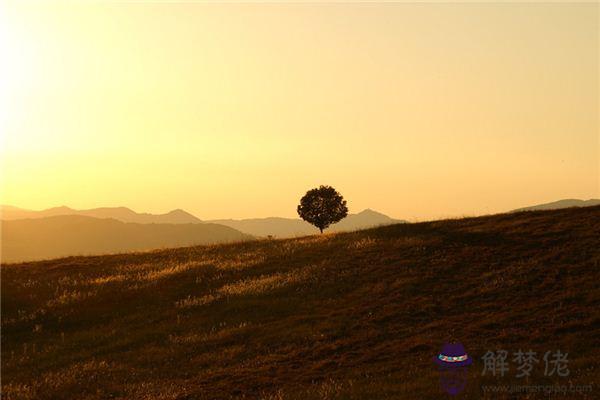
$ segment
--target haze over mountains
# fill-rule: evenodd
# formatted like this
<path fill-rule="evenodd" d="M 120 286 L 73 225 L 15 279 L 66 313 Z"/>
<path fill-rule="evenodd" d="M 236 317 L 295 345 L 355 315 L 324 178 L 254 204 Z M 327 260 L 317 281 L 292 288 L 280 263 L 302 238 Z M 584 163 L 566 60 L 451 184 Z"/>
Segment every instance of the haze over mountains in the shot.
<path fill-rule="evenodd" d="M 261 219 L 204 221 L 182 210 L 174 210 L 165 214 L 138 213 L 125 207 L 108 207 L 85 210 L 77 210 L 63 206 L 40 211 L 28 210 L 10 206 L 2 206 L 2 238 L 0 260 L 5 263 L 10 262 L 27 261 L 76 255 L 95 255 L 207 244 L 211 244 L 250 240 L 271 235 L 277 237 L 292 237 L 318 233 L 317 229 L 300 219 L 284 218 L 267 218 Z M 353 230 L 402 222 L 371 210 L 366 210 L 358 214 L 350 215 L 344 220 L 330 228 L 331 231 Z"/>
<path fill-rule="evenodd" d="M 2 263 L 45 259 L 76 255 L 92 255 L 149 250 L 160 248 L 180 247 L 203 244 L 211 244 L 252 240 L 253 237 L 226 226 L 215 224 L 149 224 L 127 223 L 108 218 L 103 219 L 77 215 L 60 215 L 33 219 L 2 221 L 1 259 Z"/>
<path fill-rule="evenodd" d="M 29 210 L 11 206 L 3 205 L 1 208 L 1 220 L 10 220 L 30 218 L 40 218 L 65 215 L 77 215 L 98 218 L 112 218 L 124 222 L 128 222 L 144 224 L 153 223 L 179 224 L 192 223 L 199 223 L 203 221 L 180 209 L 173 210 L 165 214 L 138 213 L 126 207 L 106 207 L 83 210 L 76 210 L 65 206 L 55 207 L 48 209 L 39 211 Z"/>
<path fill-rule="evenodd" d="M 163 214 L 138 213 L 126 207 L 107 207 L 84 210 L 77 210 L 64 206 L 38 211 L 23 209 L 11 206 L 2 206 L 1 220 L 13 220 L 29 218 L 34 219 L 52 216 L 75 215 L 97 218 L 111 218 L 123 222 L 130 222 L 144 224 L 167 224 L 208 223 L 224 225 L 253 236 L 272 236 L 280 238 L 299 236 L 318 233 L 318 229 L 306 222 L 298 218 L 281 218 L 277 217 L 244 219 L 239 220 L 229 219 L 208 220 L 204 221 L 185 211 L 179 209 Z M 393 219 L 381 213 L 367 209 L 357 214 L 350 214 L 343 220 L 329 228 L 329 232 L 347 231 L 397 223 L 406 221 Z"/>
<path fill-rule="evenodd" d="M 266 236 L 271 235 L 278 238 L 294 237 L 319 233 L 318 229 L 312 225 L 300 219 L 273 217 L 268 218 L 240 219 L 242 220 L 227 219 L 211 220 L 211 222 L 228 226 L 238 230 L 242 232 L 257 236 Z M 357 214 L 350 214 L 340 222 L 329 227 L 326 231 L 333 232 L 348 231 L 398 223 L 402 223 L 407 221 L 393 219 L 388 216 L 372 210 L 367 209 Z"/>

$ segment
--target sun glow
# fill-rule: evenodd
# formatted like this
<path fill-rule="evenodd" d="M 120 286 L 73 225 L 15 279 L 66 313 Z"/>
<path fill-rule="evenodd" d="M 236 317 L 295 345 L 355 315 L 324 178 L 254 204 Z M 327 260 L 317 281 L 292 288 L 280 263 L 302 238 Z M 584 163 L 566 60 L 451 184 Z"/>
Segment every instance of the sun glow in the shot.
<path fill-rule="evenodd" d="M 436 4 L 425 8 L 415 4 L 174 4 L 150 3 L 102 4 L 5 4 L 1 15 L 2 143 L 2 202 L 35 209 L 65 204 L 80 208 L 123 204 L 141 211 L 160 212 L 181 207 L 203 218 L 294 215 L 296 202 L 305 191 L 320 184 L 332 184 L 348 199 L 351 213 L 370 207 L 399 218 L 424 218 L 500 211 L 562 198 L 599 197 L 598 152 L 598 4 Z"/>

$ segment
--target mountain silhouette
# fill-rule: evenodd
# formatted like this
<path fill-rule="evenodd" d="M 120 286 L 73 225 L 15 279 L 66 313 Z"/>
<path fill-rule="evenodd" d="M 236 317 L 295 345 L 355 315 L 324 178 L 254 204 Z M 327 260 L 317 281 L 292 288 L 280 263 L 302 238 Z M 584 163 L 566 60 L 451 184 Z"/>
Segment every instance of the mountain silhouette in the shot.
<path fill-rule="evenodd" d="M 77 215 L 60 215 L 47 217 L 2 221 L 1 263 L 35 260 L 74 255 L 95 255 L 111 253 L 138 251 L 163 248 L 253 240 L 253 237 L 226 226 L 211 223 L 193 224 L 152 224 L 129 223 L 107 218 L 99 218 Z"/>
<path fill-rule="evenodd" d="M 64 206 L 51 208 L 40 211 L 27 210 L 11 206 L 2 206 L 1 220 L 11 220 L 29 218 L 41 218 L 54 216 L 75 215 L 92 217 L 97 218 L 111 218 L 123 222 L 128 222 L 144 224 L 154 223 L 157 224 L 176 224 L 201 223 L 201 220 L 186 211 L 179 209 L 174 210 L 164 214 L 138 213 L 126 207 L 106 207 L 83 210 L 77 210 Z"/>
<path fill-rule="evenodd" d="M 227 226 L 247 234 L 254 236 L 286 238 L 314 234 L 320 232 L 314 226 L 298 218 L 288 218 L 274 217 L 243 219 L 239 220 L 233 219 L 222 219 L 203 221 L 191 214 L 181 209 L 177 209 L 165 214 L 138 213 L 126 207 L 106 207 L 83 210 L 78 210 L 63 206 L 36 211 L 5 205 L 0 207 L 2 214 L 0 219 L 7 221 L 21 219 L 32 219 L 56 216 L 75 215 L 106 219 L 110 218 L 123 222 L 145 224 L 162 224 L 213 223 Z M 350 214 L 343 220 L 329 227 L 326 231 L 333 232 L 348 231 L 405 222 L 405 221 L 393 219 L 388 216 L 370 209 L 366 209 L 357 214 Z"/>
<path fill-rule="evenodd" d="M 243 219 L 239 220 L 231 219 L 222 219 L 208 221 L 215 223 L 228 226 L 245 233 L 255 236 L 260 236 L 265 237 L 270 235 L 279 238 L 294 237 L 319 233 L 318 229 L 310 224 L 300 219 L 273 217 L 265 218 Z M 350 214 L 340 222 L 329 227 L 327 231 L 333 232 L 348 231 L 405 222 L 405 221 L 393 219 L 385 215 L 370 209 L 367 209 L 357 214 Z"/>
<path fill-rule="evenodd" d="M 573 199 L 565 199 L 557 201 L 531 206 L 512 210 L 512 212 L 530 211 L 537 210 L 547 210 L 567 208 L 574 207 L 586 207 L 591 206 L 600 205 L 600 199 L 591 199 L 587 200 Z"/>

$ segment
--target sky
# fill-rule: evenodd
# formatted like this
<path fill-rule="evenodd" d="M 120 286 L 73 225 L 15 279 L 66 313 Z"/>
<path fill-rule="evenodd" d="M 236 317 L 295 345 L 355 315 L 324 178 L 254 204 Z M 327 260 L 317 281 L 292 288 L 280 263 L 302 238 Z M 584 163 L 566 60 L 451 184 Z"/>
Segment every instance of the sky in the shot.
<path fill-rule="evenodd" d="M 513 3 L 159 3 L 3 3 L 0 13 L 0 134 L 0 203 L 26 208 L 126 206 L 140 212 L 160 213 L 181 207 L 202 219 L 279 216 L 293 217 L 301 195 L 319 184 L 333 185 L 347 199 L 350 213 L 372 208 L 396 218 L 416 220 L 494 213 L 563 198 L 600 198 L 599 91 L 599 5 L 558 3 L 529 4 Z"/>

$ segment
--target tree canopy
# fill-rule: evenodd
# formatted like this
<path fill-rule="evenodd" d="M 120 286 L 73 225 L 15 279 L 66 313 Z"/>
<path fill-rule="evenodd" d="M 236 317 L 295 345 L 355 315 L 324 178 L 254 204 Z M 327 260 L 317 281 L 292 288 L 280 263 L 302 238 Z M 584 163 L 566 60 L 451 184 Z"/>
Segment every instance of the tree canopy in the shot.
<path fill-rule="evenodd" d="M 315 188 L 310 190 L 301 198 L 300 203 L 297 208 L 297 212 L 302 219 L 317 227 L 321 232 L 332 224 L 338 222 L 347 216 L 348 210 L 346 201 L 333 187 L 321 185 L 319 188 Z"/>

